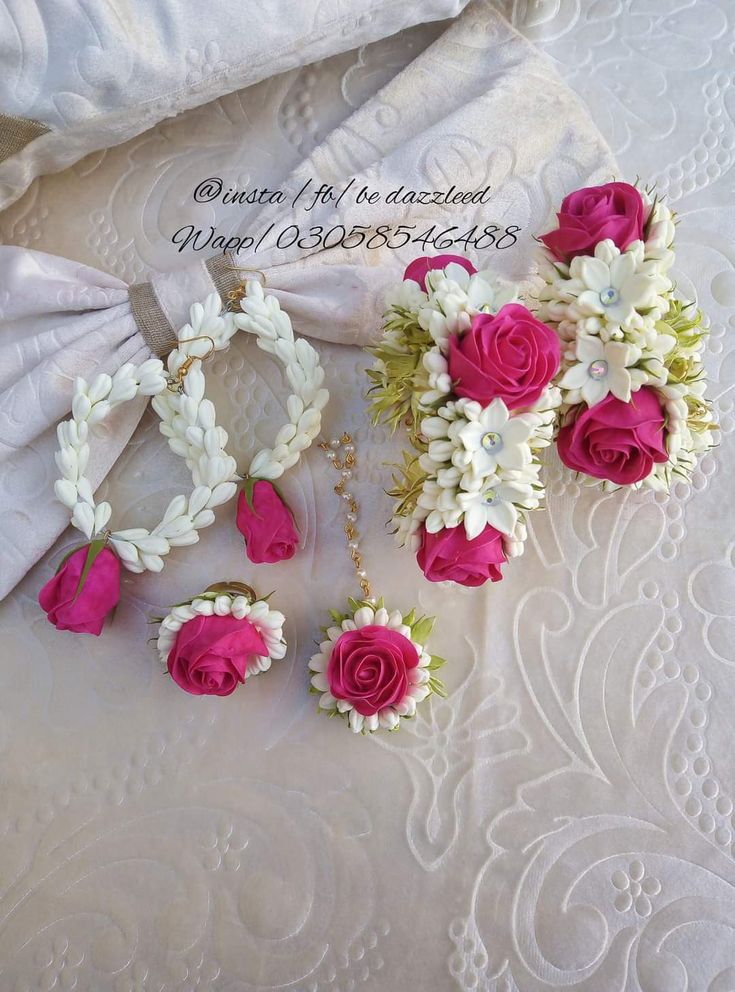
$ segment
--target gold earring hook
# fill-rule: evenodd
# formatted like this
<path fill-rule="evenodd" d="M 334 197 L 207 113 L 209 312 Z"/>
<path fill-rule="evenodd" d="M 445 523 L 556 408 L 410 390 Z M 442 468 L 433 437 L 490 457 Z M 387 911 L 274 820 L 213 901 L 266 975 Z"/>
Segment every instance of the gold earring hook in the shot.
<path fill-rule="evenodd" d="M 208 335 L 199 335 L 189 338 L 179 339 L 179 345 L 200 340 L 208 340 L 210 343 L 210 347 L 206 354 L 202 356 L 197 356 L 187 355 L 176 373 L 169 376 L 167 380 L 167 388 L 174 392 L 182 393 L 184 388 L 184 380 L 195 360 L 203 362 L 207 360 L 213 355 L 216 350 L 216 344 L 213 338 Z"/>
<path fill-rule="evenodd" d="M 246 294 L 246 284 L 244 279 L 241 279 L 238 285 L 235 289 L 229 291 L 227 295 L 229 309 L 232 310 L 237 308 L 240 302 Z M 253 268 L 238 266 L 234 264 L 226 264 L 226 268 L 232 271 L 243 273 L 249 273 L 260 277 L 261 285 L 265 288 L 267 281 L 265 273 L 261 270 Z M 230 261 L 232 256 L 227 256 Z"/>
<path fill-rule="evenodd" d="M 251 273 L 260 277 L 263 287 L 267 286 L 267 279 L 265 273 L 259 269 L 227 264 L 226 268 L 232 271 Z"/>

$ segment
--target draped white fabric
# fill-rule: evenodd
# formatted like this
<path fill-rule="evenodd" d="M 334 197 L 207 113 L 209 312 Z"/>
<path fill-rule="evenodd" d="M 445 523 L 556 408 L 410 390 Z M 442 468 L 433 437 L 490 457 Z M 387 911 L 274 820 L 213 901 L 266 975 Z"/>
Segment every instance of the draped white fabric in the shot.
<path fill-rule="evenodd" d="M 36 176 L 68 167 L 91 152 L 119 144 L 164 119 L 279 73 L 390 35 L 417 22 L 454 16 L 467 0 L 424 0 L 420 6 L 383 0 L 209 0 L 205 7 L 193 0 L 128 0 L 80 5 L 54 0 L 1 0 L 0 17 L 0 140 L 4 115 L 38 121 L 51 129 L 0 163 L 0 209 L 16 200 Z"/>

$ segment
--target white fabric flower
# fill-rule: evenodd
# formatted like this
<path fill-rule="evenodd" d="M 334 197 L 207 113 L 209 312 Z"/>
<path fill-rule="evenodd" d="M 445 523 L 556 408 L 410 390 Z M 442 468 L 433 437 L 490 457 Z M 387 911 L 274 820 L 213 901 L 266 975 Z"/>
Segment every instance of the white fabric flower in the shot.
<path fill-rule="evenodd" d="M 597 337 L 580 335 L 576 343 L 576 354 L 577 362 L 566 371 L 560 383 L 563 389 L 578 390 L 582 400 L 589 406 L 593 406 L 605 398 L 609 392 L 624 402 L 629 402 L 631 398 L 632 377 L 629 367 L 634 365 L 641 357 L 640 350 L 622 342 L 611 341 L 606 343 Z"/>
<path fill-rule="evenodd" d="M 522 470 L 532 461 L 532 455 L 528 442 L 534 427 L 523 415 L 511 416 L 504 402 L 498 397 L 482 410 L 476 420 L 469 420 L 456 434 L 463 447 L 454 463 L 459 468 L 465 469 L 471 465 L 473 471 L 484 477 L 498 467 L 511 470 Z"/>
<path fill-rule="evenodd" d="M 643 258 L 643 245 L 639 241 L 621 254 L 610 240 L 596 245 L 595 256 L 579 256 L 571 261 L 570 276 L 582 283 L 583 288 L 576 298 L 575 307 L 582 316 L 601 316 L 606 323 L 625 328 L 640 323 L 640 314 L 657 306 L 659 294 L 671 288 L 669 280 L 657 270 L 655 264 L 645 262 Z"/>
<path fill-rule="evenodd" d="M 488 477 L 481 488 L 473 492 L 459 492 L 456 498 L 464 513 L 464 524 L 467 537 L 470 541 L 478 536 L 488 524 L 504 534 L 511 535 L 514 531 L 518 518 L 517 504 L 533 506 L 535 502 L 532 488 L 528 483 L 502 480 L 493 475 Z"/>

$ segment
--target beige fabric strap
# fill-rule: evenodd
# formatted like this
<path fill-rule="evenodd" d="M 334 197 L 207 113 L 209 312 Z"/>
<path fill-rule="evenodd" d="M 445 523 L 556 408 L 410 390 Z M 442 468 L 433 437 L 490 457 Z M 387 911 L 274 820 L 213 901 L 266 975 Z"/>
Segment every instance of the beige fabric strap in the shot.
<path fill-rule="evenodd" d="M 129 296 L 134 318 L 137 326 L 153 354 L 163 358 L 172 350 L 177 341 L 177 330 L 189 320 L 189 308 L 194 301 L 201 300 L 216 289 L 226 306 L 229 292 L 233 292 L 249 274 L 255 276 L 259 270 L 238 269 L 230 253 L 223 253 L 203 262 L 198 260 L 182 270 L 158 274 L 150 281 L 129 286 Z"/>
<path fill-rule="evenodd" d="M 228 251 L 208 259 L 205 264 L 210 276 L 216 287 L 224 303 L 226 304 L 229 293 L 235 291 L 247 275 L 249 270 L 255 273 L 256 270 L 237 269 L 233 256 Z"/>
<path fill-rule="evenodd" d="M 7 115 L 0 113 L 0 162 L 21 151 L 32 141 L 43 134 L 48 133 L 50 129 L 44 124 L 35 120 Z"/>
<path fill-rule="evenodd" d="M 151 283 L 132 284 L 129 288 L 129 297 L 134 319 L 139 330 L 153 354 L 161 358 L 165 357 L 174 347 L 177 341 L 176 333 L 166 317 Z"/>

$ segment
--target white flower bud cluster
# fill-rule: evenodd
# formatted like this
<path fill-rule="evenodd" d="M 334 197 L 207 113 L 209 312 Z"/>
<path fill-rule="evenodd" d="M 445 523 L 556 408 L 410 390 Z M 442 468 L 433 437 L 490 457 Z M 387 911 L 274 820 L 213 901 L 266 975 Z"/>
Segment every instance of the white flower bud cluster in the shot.
<path fill-rule="evenodd" d="M 222 593 L 213 597 L 198 597 L 187 603 L 173 607 L 161 623 L 156 645 L 161 663 L 166 668 L 168 656 L 176 640 L 177 634 L 186 623 L 198 616 L 232 616 L 239 620 L 248 620 L 262 637 L 268 651 L 268 656 L 251 656 L 248 660 L 246 675 L 250 676 L 259 674 L 268 670 L 273 660 L 283 659 L 288 646 L 283 636 L 284 614 L 271 609 L 266 601 L 258 600 L 251 603 L 246 596 Z"/>
<path fill-rule="evenodd" d="M 55 493 L 58 499 L 72 511 L 72 523 L 89 541 L 104 533 L 112 514 L 112 507 L 106 500 L 96 505 L 90 482 L 85 474 L 90 454 L 90 439 L 95 425 L 101 423 L 115 407 L 138 396 L 157 396 L 165 389 L 167 382 L 162 362 L 151 358 L 137 367 L 130 363 L 122 365 L 113 376 L 101 372 L 90 384 L 80 377 L 75 380 L 71 419 L 60 424 L 56 430 L 60 448 L 55 457 L 61 476 L 55 484 Z M 193 543 L 191 530 L 210 521 L 199 516 L 206 503 L 201 492 L 195 491 L 187 502 L 184 497 L 177 497 L 171 502 L 161 523 L 152 531 L 142 528 L 109 533 L 109 539 L 125 565 L 132 571 L 159 571 L 163 566 L 162 556 L 177 544 Z"/>
<path fill-rule="evenodd" d="M 448 359 L 450 337 L 467 332 L 478 312 L 495 313 L 505 305 L 519 301 L 517 286 L 502 283 L 488 270 L 471 274 L 460 264 L 451 263 L 443 269 L 430 270 L 425 277 L 426 291 L 409 279 L 389 292 L 388 303 L 392 310 L 410 319 L 411 313 L 435 343 L 420 356 L 428 387 L 418 396 L 418 408 L 426 412 L 419 425 L 418 436 L 428 447 L 417 461 L 425 477 L 412 512 L 393 515 L 395 541 L 417 551 L 422 524 L 429 533 L 463 525 L 469 540 L 476 538 L 489 523 L 503 534 L 504 548 L 509 558 L 521 555 L 527 535 L 526 517 L 529 510 L 538 507 L 543 496 L 538 453 L 552 442 L 561 394 L 557 387 L 549 386 L 532 408 L 509 411 L 500 399 L 484 407 L 479 403 L 454 397 Z M 407 347 L 400 331 L 390 330 L 384 334 L 397 351 Z"/>
<path fill-rule="evenodd" d="M 470 328 L 473 316 L 482 311 L 495 313 L 506 304 L 518 301 L 517 287 L 500 281 L 490 270 L 469 274 L 464 267 L 451 262 L 445 269 L 429 271 L 425 280 L 427 291 L 416 307 L 418 323 L 423 329 L 427 330 L 441 351 L 447 352 L 450 337 L 455 334 L 461 334 Z"/>
<path fill-rule="evenodd" d="M 527 534 L 526 513 L 538 507 L 543 497 L 538 452 L 551 443 L 560 395 L 558 387 L 547 388 L 534 406 L 523 411 L 509 411 L 500 399 L 486 406 L 466 399 L 452 400 L 421 421 L 421 434 L 428 443 L 428 450 L 419 457 L 419 465 L 426 475 L 415 509 L 409 518 L 394 516 L 398 544 L 418 544 L 417 534 L 422 523 L 430 534 L 463 524 L 468 538 L 472 541 L 489 523 L 504 535 L 504 547 L 509 557 L 517 557 L 522 553 Z"/>
<path fill-rule="evenodd" d="M 259 281 L 248 281 L 245 294 L 240 303 L 241 311 L 233 314 L 235 326 L 256 336 L 258 346 L 283 364 L 287 379 L 293 391 L 286 404 L 289 421 L 278 432 L 272 448 L 264 448 L 255 455 L 250 464 L 248 475 L 254 478 L 276 480 L 299 461 L 302 452 L 308 448 L 321 431 L 321 414 L 329 399 L 329 392 L 323 387 L 324 371 L 320 364 L 318 353 L 306 339 L 295 339 L 290 319 L 274 296 L 265 294 Z"/>

